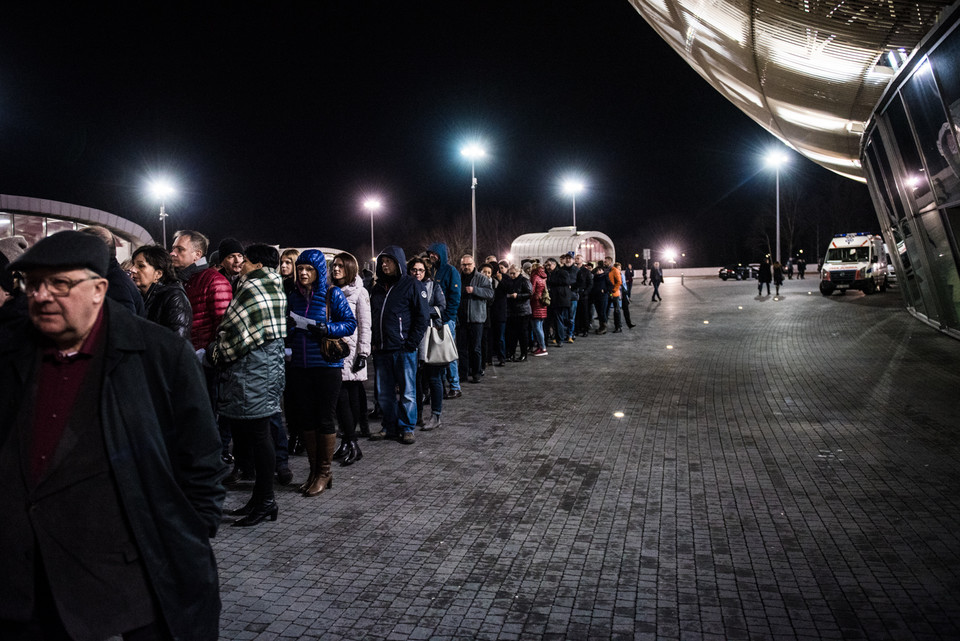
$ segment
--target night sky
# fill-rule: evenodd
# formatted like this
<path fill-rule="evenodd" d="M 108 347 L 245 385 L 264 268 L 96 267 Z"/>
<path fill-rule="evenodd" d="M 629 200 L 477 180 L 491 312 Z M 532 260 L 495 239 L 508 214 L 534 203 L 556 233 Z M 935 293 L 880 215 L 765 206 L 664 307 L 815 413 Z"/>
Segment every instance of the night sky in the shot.
<path fill-rule="evenodd" d="M 429 2 L 333 2 L 221 5 L 217 8 L 136 8 L 107 13 L 42 4 L 6 9 L 0 28 L 0 192 L 70 202 L 109 211 L 142 224 L 159 242 L 158 204 L 145 194 L 150 177 L 167 174 L 181 193 L 167 202 L 169 236 L 176 228 L 199 228 L 216 243 L 225 235 L 289 246 L 332 245 L 362 254 L 369 248 L 369 217 L 360 205 L 365 195 L 378 195 L 385 204 L 375 223 L 378 248 L 393 241 L 415 250 L 425 240 L 461 234 L 470 209 L 470 164 L 458 152 L 469 140 L 482 140 L 490 156 L 477 165 L 480 252 L 506 252 L 488 237 L 535 231 L 571 223 L 571 202 L 558 188 L 565 174 L 579 173 L 588 189 L 577 198 L 577 227 L 610 234 L 621 254 L 672 245 L 688 253 L 691 265 L 758 260 L 773 229 L 774 177 L 763 168 L 763 154 L 778 142 L 720 96 L 653 32 L 626 0 Z M 834 232 L 873 231 L 877 225 L 866 189 L 792 153 L 792 164 L 781 173 L 782 207 L 796 222 L 794 246 L 813 251 Z"/>

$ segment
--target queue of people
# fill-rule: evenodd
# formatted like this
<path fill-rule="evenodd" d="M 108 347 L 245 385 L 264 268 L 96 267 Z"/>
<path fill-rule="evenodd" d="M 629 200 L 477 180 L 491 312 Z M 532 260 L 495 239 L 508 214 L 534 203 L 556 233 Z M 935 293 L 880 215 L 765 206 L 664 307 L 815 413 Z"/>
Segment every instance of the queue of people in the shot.
<path fill-rule="evenodd" d="M 319 250 L 296 251 L 225 239 L 208 260 L 209 240 L 197 230 L 178 230 L 170 251 L 156 245 L 137 248 L 125 270 L 116 261 L 116 241 L 107 229 L 54 234 L 31 247 L 7 238 L 0 253 L 19 276 L 2 269 L 0 379 L 6 392 L 0 437 L 5 513 L 3 560 L 17 578 L 3 587 L 0 622 L 10 630 L 40 630 L 51 638 L 82 635 L 164 638 L 183 636 L 181 616 L 193 622 L 192 638 L 215 639 L 220 596 L 209 541 L 221 523 L 225 487 L 239 491 L 252 480 L 248 501 L 228 513 L 235 527 L 248 527 L 282 518 L 275 484 L 294 486 L 288 458 L 302 447 L 310 470 L 296 488 L 308 500 L 333 489 L 334 463 L 353 466 L 363 459 L 359 438 L 415 444 L 417 432 L 441 429 L 444 403 L 463 397 L 463 383 L 482 384 L 487 368 L 523 362 L 588 335 L 606 333 L 610 314 L 614 333 L 634 327 L 629 314 L 629 285 L 618 264 L 609 259 L 595 265 L 574 254 L 516 265 L 489 255 L 481 265 L 468 253 L 451 262 L 446 245 L 437 242 L 408 260 L 403 248 L 390 245 L 377 256 L 375 273 L 365 278 L 354 255 L 342 251 L 329 260 Z M 458 358 L 427 364 L 422 341 L 431 327 L 456 341 Z M 103 550 L 138 549 L 121 567 L 104 562 Z M 367 387 L 370 379 L 381 426 L 371 429 Z M 85 576 L 98 578 L 84 589 Z M 97 504 L 95 511 L 72 508 Z"/>

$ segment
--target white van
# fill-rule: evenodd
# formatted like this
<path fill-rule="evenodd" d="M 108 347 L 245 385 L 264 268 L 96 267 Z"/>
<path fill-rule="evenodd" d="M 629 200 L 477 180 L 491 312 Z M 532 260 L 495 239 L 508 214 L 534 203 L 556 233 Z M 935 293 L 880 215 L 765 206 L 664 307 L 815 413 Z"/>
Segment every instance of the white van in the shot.
<path fill-rule="evenodd" d="M 838 234 L 832 239 L 827 249 L 821 272 L 821 278 L 819 288 L 822 295 L 829 296 L 836 290 L 843 294 L 849 289 L 860 290 L 869 295 L 877 291 L 885 291 L 888 285 L 887 262 L 881 235 L 861 232 L 857 233 Z"/>

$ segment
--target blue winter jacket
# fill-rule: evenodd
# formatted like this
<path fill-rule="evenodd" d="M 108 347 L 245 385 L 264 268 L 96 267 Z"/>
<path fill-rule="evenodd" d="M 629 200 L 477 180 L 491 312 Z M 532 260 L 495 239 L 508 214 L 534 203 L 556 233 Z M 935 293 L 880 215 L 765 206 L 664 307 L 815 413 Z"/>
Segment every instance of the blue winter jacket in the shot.
<path fill-rule="evenodd" d="M 294 285 L 288 295 L 288 311 L 327 324 L 328 337 L 333 338 L 348 336 L 354 333 L 357 327 L 357 322 L 342 291 L 328 282 L 326 261 L 322 251 L 311 249 L 300 254 L 296 262 L 297 266 L 305 264 L 312 266 L 317 272 L 318 278 L 307 292 L 298 284 Z M 324 359 L 317 339 L 307 331 L 297 328 L 288 331 L 287 344 L 292 350 L 290 366 L 303 368 L 312 367 L 343 367 L 343 361 L 329 362 Z M 331 318 L 327 318 L 327 295 L 329 299 Z"/>
<path fill-rule="evenodd" d="M 425 287 L 421 282 L 406 274 L 406 258 L 402 247 L 390 246 L 383 250 L 377 258 L 376 271 L 377 279 L 371 289 L 372 343 L 374 351 L 388 352 L 401 350 L 407 352 L 417 351 L 427 328 L 430 315 Z M 389 256 L 397 262 L 401 276 L 389 289 L 384 284 L 386 280 L 382 271 L 384 256 Z"/>
<path fill-rule="evenodd" d="M 440 285 L 446 300 L 446 318 L 451 319 L 457 319 L 462 293 L 460 272 L 448 263 L 448 249 L 444 243 L 435 243 L 429 246 L 428 251 L 436 253 L 439 257 L 440 261 L 439 265 L 435 265 L 435 274 L 432 280 Z"/>

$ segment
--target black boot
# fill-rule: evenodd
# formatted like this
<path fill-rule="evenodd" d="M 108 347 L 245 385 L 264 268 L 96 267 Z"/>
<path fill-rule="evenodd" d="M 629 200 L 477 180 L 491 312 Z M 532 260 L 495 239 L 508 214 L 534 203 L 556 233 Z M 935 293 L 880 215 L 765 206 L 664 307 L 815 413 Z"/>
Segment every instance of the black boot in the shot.
<path fill-rule="evenodd" d="M 349 444 L 350 448 L 348 453 L 341 462 L 341 466 L 348 466 L 362 459 L 363 455 L 361 450 L 357 441 L 353 441 Z"/>
<path fill-rule="evenodd" d="M 340 443 L 335 452 L 334 452 L 332 456 L 333 460 L 338 460 L 343 458 L 347 455 L 349 443 L 344 439 L 342 437 Z"/>
<path fill-rule="evenodd" d="M 246 527 L 256 525 L 265 520 L 276 521 L 278 517 L 278 506 L 275 500 L 271 499 L 266 501 L 261 501 L 251 507 L 250 511 L 242 518 L 230 524 L 236 527 Z"/>

